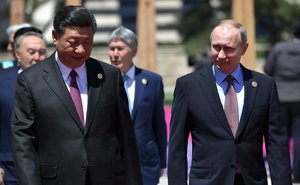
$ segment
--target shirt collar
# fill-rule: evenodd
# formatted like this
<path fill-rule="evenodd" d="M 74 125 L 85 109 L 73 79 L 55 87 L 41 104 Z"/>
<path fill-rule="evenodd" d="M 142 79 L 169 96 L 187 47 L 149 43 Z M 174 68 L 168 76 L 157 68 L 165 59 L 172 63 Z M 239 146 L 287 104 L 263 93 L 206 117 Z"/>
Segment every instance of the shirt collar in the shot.
<path fill-rule="evenodd" d="M 70 68 L 63 64 L 59 58 L 58 57 L 57 51 L 55 54 L 56 61 L 59 67 L 62 74 L 64 80 L 67 81 L 67 80 L 72 69 L 73 68 Z M 86 75 L 86 65 L 84 64 L 79 67 L 74 69 L 75 70 L 77 74 L 79 79 L 83 79 Z"/>
<path fill-rule="evenodd" d="M 134 79 L 135 73 L 135 65 L 131 65 L 133 66 L 125 73 L 123 74 L 126 74 L 132 81 Z"/>
<path fill-rule="evenodd" d="M 223 82 L 228 75 L 228 74 L 225 73 L 221 71 L 216 67 L 215 66 L 214 64 L 213 66 L 213 70 L 216 80 L 217 83 L 220 84 Z M 242 70 L 240 65 L 237 66 L 237 67 L 231 74 L 235 79 L 237 81 L 239 85 L 243 85 L 243 75 Z"/>

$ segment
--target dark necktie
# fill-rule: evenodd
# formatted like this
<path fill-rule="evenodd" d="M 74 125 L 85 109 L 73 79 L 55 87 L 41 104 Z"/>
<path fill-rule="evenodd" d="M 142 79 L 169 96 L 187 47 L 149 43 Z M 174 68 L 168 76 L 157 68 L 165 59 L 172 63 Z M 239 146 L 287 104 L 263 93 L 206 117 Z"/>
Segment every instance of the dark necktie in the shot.
<path fill-rule="evenodd" d="M 80 119 L 83 126 L 84 126 L 84 120 L 83 107 L 81 98 L 79 89 L 77 83 L 76 79 L 77 75 L 76 71 L 74 70 L 73 69 L 70 73 L 71 80 L 70 87 L 70 92 L 73 102 L 75 106 Z"/>
<path fill-rule="evenodd" d="M 228 82 L 228 86 L 226 91 L 225 100 L 225 104 L 224 109 L 226 116 L 227 119 L 230 125 L 233 135 L 235 136 L 238 126 L 238 110 L 237 97 L 235 89 L 233 85 L 234 76 L 228 75 L 225 80 Z"/>

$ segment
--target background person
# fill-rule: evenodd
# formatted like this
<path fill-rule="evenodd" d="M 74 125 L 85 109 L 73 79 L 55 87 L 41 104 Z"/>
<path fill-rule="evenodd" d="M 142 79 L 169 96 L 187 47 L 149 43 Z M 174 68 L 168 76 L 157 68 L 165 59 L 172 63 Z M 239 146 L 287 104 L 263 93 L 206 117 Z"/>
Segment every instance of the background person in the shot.
<path fill-rule="evenodd" d="M 38 62 L 47 58 L 47 44 L 45 39 L 42 33 L 42 31 L 34 27 L 26 27 L 28 28 L 23 28 L 17 31 L 14 38 L 15 42 L 14 43 L 14 50 L 15 56 L 17 59 L 19 67 L 19 72 L 29 67 Z"/>
<path fill-rule="evenodd" d="M 94 34 L 97 28 L 95 17 L 92 13 L 82 6 L 65 6 L 56 13 L 53 22 L 52 37 L 56 50 L 50 57 L 19 74 L 17 82 L 14 110 L 12 116 L 12 134 L 13 148 L 18 178 L 21 185 L 39 185 L 43 184 L 54 185 L 60 184 L 67 185 L 142 185 L 142 180 L 140 174 L 138 155 L 134 131 L 127 105 L 127 97 L 124 88 L 121 74 L 119 70 L 106 63 L 90 58 L 92 50 Z"/>
<path fill-rule="evenodd" d="M 15 34 L 15 42 L 18 61 L 19 65 L 0 71 L 0 85 L 1 89 L 0 94 L 0 167 L 5 170 L 4 181 L 6 185 L 14 185 L 18 184 L 17 181 L 16 171 L 13 156 L 11 138 L 12 140 L 11 131 L 11 124 L 10 120 L 13 107 L 16 84 L 18 73 L 36 63 L 46 58 L 47 57 L 46 46 L 46 42 L 40 30 L 34 27 L 28 27 L 18 30 Z"/>
<path fill-rule="evenodd" d="M 188 65 L 194 67 L 194 70 L 197 70 L 202 68 L 207 65 L 212 65 L 211 54 L 210 48 L 209 46 L 206 50 L 199 55 L 192 55 L 188 56 Z"/>
<path fill-rule="evenodd" d="M 269 55 L 264 66 L 264 72 L 274 78 L 276 82 L 279 96 L 280 104 L 281 111 L 283 119 L 283 123 L 287 130 L 288 130 L 289 136 L 293 138 L 294 143 L 293 148 L 293 181 L 300 184 L 300 112 L 299 114 L 300 106 L 300 41 L 300 22 L 297 22 L 294 26 L 293 31 L 294 39 L 287 41 L 283 41 L 276 44 L 269 54 Z"/>
<path fill-rule="evenodd" d="M 173 101 L 169 147 L 168 170 L 168 179 L 169 185 L 187 185 L 187 146 L 189 132 L 192 136 L 192 161 L 189 176 L 189 184 L 214 185 L 222 184 L 227 185 L 267 185 L 267 176 L 263 156 L 263 137 L 266 141 L 268 161 L 272 184 L 281 185 L 291 185 L 290 163 L 288 149 L 288 142 L 286 130 L 280 120 L 279 111 L 279 104 L 276 86 L 274 79 L 254 71 L 245 68 L 239 61 L 248 48 L 246 29 L 239 23 L 232 20 L 223 20 L 213 30 L 210 35 L 213 66 L 208 66 L 177 79 Z M 228 78 L 233 78 L 233 84 L 229 86 L 230 82 Z M 233 105 L 227 107 L 228 103 Z"/>
<path fill-rule="evenodd" d="M 24 23 L 20 24 L 15 24 L 8 27 L 6 31 L 8 38 L 8 43 L 6 48 L 8 53 L 10 54 L 12 59 L 6 60 L 0 62 L 0 71 L 7 68 L 13 67 L 17 65 L 17 58 L 15 56 L 13 42 L 14 44 L 14 38 L 15 32 L 22 28 L 28 27 L 32 26 L 28 23 Z"/>
<path fill-rule="evenodd" d="M 166 168 L 166 145 L 167 141 L 166 130 L 166 125 L 164 115 L 164 96 L 162 78 L 158 74 L 139 68 L 133 64 L 133 60 L 137 53 L 138 43 L 136 35 L 130 30 L 124 27 L 119 27 L 112 32 L 108 39 L 108 55 L 112 65 L 120 69 L 123 76 L 126 75 L 127 79 L 124 79 L 125 87 L 129 102 L 129 107 L 135 131 L 139 153 L 140 164 L 144 185 L 155 185 L 159 183 L 159 179 L 163 174 L 163 169 Z"/>

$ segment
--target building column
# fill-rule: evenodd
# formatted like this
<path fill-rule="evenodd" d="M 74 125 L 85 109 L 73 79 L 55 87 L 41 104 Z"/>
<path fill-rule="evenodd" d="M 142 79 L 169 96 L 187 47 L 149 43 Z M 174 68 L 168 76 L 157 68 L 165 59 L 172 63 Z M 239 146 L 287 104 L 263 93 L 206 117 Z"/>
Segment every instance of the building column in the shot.
<path fill-rule="evenodd" d="M 25 4 L 24 0 L 10 0 L 10 16 L 9 14 L 10 19 L 9 22 L 10 20 L 10 25 L 23 23 L 25 19 L 24 16 L 24 8 L 25 10 L 24 2 Z"/>
<path fill-rule="evenodd" d="M 65 4 L 66 6 L 69 5 L 81 5 L 82 4 L 82 0 L 65 0 Z"/>
<path fill-rule="evenodd" d="M 244 56 L 242 57 L 241 62 L 247 67 L 251 69 L 256 70 L 256 49 L 255 24 L 254 5 L 254 1 L 252 0 L 232 0 L 232 19 L 233 19 L 239 22 L 245 26 L 247 31 L 248 41 L 249 45 L 247 50 Z"/>
<path fill-rule="evenodd" d="M 156 18 L 155 20 L 156 14 L 155 1 L 153 0 L 138 0 L 137 24 L 137 33 L 139 45 L 138 47 L 137 62 L 141 68 L 148 69 L 148 70 L 156 72 L 157 58 L 157 51 L 156 30 Z"/>

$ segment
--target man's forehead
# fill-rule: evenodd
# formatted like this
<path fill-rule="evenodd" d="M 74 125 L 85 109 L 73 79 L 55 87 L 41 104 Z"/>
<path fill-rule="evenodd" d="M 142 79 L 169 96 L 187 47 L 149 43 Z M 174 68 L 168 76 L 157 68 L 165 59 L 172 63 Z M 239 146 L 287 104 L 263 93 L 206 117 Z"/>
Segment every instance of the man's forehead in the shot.
<path fill-rule="evenodd" d="M 223 38 L 223 39 L 228 38 L 233 38 L 240 37 L 240 33 L 239 29 L 236 28 L 229 24 L 222 24 L 224 25 L 220 25 L 215 28 L 212 33 L 212 42 L 214 39 L 218 39 Z"/>

